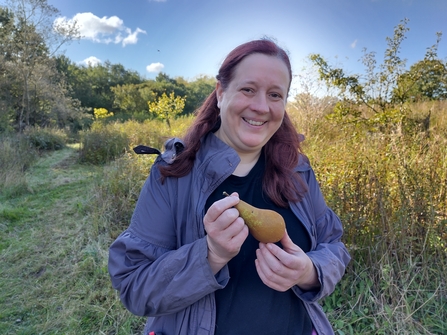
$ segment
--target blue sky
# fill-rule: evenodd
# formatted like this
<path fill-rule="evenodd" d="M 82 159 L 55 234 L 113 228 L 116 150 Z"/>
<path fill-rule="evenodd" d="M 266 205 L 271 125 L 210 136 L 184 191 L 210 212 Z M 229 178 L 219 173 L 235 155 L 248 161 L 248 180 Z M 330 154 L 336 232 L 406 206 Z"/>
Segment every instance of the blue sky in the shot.
<path fill-rule="evenodd" d="M 274 37 L 280 45 L 289 51 L 294 72 L 298 73 L 306 63 L 306 57 L 312 53 L 319 53 L 331 63 L 340 65 L 349 73 L 360 73 L 364 68 L 359 61 L 363 48 L 377 52 L 376 58 L 381 64 L 386 46 L 386 36 L 392 37 L 394 28 L 404 18 L 409 18 L 407 38 L 403 43 L 401 57 L 408 59 L 408 66 L 423 58 L 426 48 L 436 43 L 436 32 L 441 31 L 445 34 L 438 50 L 438 56 L 445 60 L 447 56 L 447 0 L 163 0 L 47 0 L 61 11 L 61 16 L 58 20 L 76 20 L 81 25 L 84 38 L 64 47 L 66 56 L 76 63 L 84 62 L 89 59 L 94 62 L 109 60 L 112 64 L 121 63 L 126 69 L 138 71 L 144 78 L 153 79 L 160 70 L 172 77 L 182 76 L 189 81 L 202 74 L 214 76 L 227 53 L 241 43 L 264 36 Z"/>

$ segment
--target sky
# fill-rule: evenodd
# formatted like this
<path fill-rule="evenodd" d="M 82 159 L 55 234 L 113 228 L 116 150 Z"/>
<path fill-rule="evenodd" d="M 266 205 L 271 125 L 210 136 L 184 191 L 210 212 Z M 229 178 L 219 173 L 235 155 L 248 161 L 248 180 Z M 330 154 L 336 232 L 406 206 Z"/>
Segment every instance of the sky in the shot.
<path fill-rule="evenodd" d="M 82 38 L 63 47 L 64 54 L 75 63 L 93 65 L 107 61 L 121 64 L 128 70 L 137 71 L 143 78 L 154 79 L 160 71 L 173 78 L 181 76 L 190 81 L 200 75 L 215 76 L 221 63 L 227 54 L 239 44 L 266 36 L 275 39 L 279 45 L 289 52 L 294 74 L 298 74 L 310 64 L 307 59 L 310 54 L 317 53 L 324 57 L 330 64 L 341 66 L 349 74 L 361 73 L 365 69 L 360 60 L 364 49 L 376 52 L 377 63 L 382 63 L 387 44 L 386 37 L 393 37 L 394 29 L 404 18 L 409 19 L 407 37 L 402 44 L 401 57 L 407 59 L 407 67 L 423 58 L 427 48 L 436 43 L 436 33 L 442 31 L 445 35 L 439 46 L 438 56 L 445 61 L 447 57 L 447 0 L 47 0 L 61 12 L 56 22 L 70 22 L 75 19 L 79 25 Z"/>

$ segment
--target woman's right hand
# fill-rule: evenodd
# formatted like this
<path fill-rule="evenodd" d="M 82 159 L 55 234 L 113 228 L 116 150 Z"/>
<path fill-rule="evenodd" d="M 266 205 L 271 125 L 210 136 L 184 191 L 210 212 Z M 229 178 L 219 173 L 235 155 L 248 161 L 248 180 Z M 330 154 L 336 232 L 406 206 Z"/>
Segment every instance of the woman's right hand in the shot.
<path fill-rule="evenodd" d="M 209 208 L 204 217 L 204 226 L 207 233 L 208 253 L 208 260 L 214 275 L 229 262 L 233 257 L 237 255 L 242 245 L 249 233 L 248 227 L 245 225 L 244 220 L 240 217 L 237 209 L 233 208 L 239 201 L 238 193 L 233 193 L 231 195 L 213 203 Z"/>

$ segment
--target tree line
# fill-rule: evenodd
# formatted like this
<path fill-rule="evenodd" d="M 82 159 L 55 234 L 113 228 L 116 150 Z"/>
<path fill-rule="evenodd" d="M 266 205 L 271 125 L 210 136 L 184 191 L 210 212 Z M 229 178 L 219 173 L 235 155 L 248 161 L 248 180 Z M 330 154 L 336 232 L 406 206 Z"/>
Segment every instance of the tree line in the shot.
<path fill-rule="evenodd" d="M 4 0 L 5 5 L 0 5 L 0 132 L 11 131 L 20 131 L 29 126 L 53 126 L 78 130 L 88 127 L 92 121 L 95 109 L 101 108 L 113 113 L 114 118 L 124 120 L 131 118 L 139 120 L 158 117 L 169 123 L 169 119 L 179 115 L 192 113 L 215 87 L 215 78 L 201 75 L 190 82 L 182 78 L 171 78 L 162 72 L 153 80 L 148 80 L 121 65 L 108 62 L 94 66 L 77 64 L 58 52 L 61 46 L 81 37 L 75 22 L 71 25 L 58 25 L 54 19 L 59 13 L 58 9 L 43 0 Z M 404 19 L 395 28 L 393 36 L 386 39 L 388 46 L 385 52 L 383 63 L 378 64 L 375 52 L 364 49 L 362 60 L 366 73 L 349 75 L 343 69 L 332 66 L 319 54 L 314 54 L 309 57 L 317 69 L 321 80 L 335 91 L 332 101 L 337 101 L 329 117 L 338 121 L 363 123 L 372 128 L 401 123 L 409 109 L 409 103 L 430 100 L 445 100 L 447 96 L 447 62 L 438 57 L 438 48 L 442 35 L 441 31 L 436 34 L 436 43 L 427 48 L 424 58 L 407 68 L 406 60 L 401 58 L 400 52 L 408 30 L 408 19 Z M 297 95 L 296 100 L 309 101 L 305 91 Z"/>
<path fill-rule="evenodd" d="M 166 73 L 161 73 L 153 80 L 147 80 L 135 71 L 127 70 L 122 64 L 113 64 L 108 61 L 95 66 L 77 64 L 59 52 L 61 46 L 79 38 L 79 32 L 75 23 L 71 26 L 56 24 L 54 20 L 60 11 L 45 0 L 6 0 L 4 5 L 0 5 L 0 132 L 15 131 L 23 131 L 26 127 L 35 126 L 45 127 L 50 126 L 80 130 L 90 125 L 95 110 L 100 108 L 112 111 L 115 118 L 123 119 L 136 118 L 141 120 L 160 116 L 158 102 L 166 104 L 165 100 L 181 98 L 184 102 L 182 110 L 176 114 L 191 114 L 214 88 L 216 79 L 206 76 L 200 76 L 191 81 L 180 78 L 170 78 Z"/>

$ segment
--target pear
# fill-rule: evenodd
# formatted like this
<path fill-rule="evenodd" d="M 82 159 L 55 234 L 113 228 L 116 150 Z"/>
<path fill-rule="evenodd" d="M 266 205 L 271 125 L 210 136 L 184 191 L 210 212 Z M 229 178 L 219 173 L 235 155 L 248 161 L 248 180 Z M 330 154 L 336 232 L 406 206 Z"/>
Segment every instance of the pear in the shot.
<path fill-rule="evenodd" d="M 239 212 L 239 214 L 244 220 L 254 238 L 263 243 L 274 243 L 279 241 L 285 235 L 285 222 L 282 216 L 275 211 L 257 208 L 241 200 L 235 207 Z M 229 196 L 228 192 L 223 192 L 223 195 Z"/>

